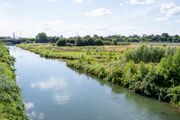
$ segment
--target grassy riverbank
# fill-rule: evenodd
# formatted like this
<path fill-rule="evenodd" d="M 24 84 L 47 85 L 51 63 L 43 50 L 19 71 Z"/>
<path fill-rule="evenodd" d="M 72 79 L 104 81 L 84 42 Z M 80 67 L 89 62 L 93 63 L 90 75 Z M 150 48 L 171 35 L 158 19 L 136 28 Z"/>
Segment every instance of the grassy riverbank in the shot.
<path fill-rule="evenodd" d="M 0 44 L 0 120 L 26 120 L 27 118 L 25 110 L 25 107 L 23 102 L 22 99 L 21 91 L 18 86 L 16 82 L 16 76 L 14 72 L 14 69 L 12 68 L 14 60 L 12 57 L 10 57 L 8 49 L 4 46 L 5 45 Z"/>
<path fill-rule="evenodd" d="M 51 58 L 62 59 L 66 60 L 68 66 L 75 69 L 85 73 L 90 74 L 100 79 L 111 82 L 117 85 L 120 85 L 126 87 L 139 94 L 158 99 L 162 101 L 168 102 L 175 106 L 179 108 L 180 106 L 180 72 L 179 74 L 180 68 L 180 50 L 179 46 L 173 46 L 169 47 L 165 45 L 160 45 L 156 46 L 146 45 L 148 46 L 137 44 L 131 45 L 109 46 L 102 46 L 96 47 L 98 46 L 78 47 L 59 47 L 53 46 L 49 44 L 20 44 L 19 47 L 39 54 L 44 57 Z"/>

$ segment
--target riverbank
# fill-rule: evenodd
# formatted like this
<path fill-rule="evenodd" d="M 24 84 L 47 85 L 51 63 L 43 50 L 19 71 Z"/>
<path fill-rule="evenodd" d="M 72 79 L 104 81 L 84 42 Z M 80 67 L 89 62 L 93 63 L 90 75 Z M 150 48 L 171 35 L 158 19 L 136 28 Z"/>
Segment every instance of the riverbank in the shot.
<path fill-rule="evenodd" d="M 0 120 L 25 120 L 27 119 L 25 107 L 23 102 L 22 97 L 21 91 L 16 82 L 16 76 L 12 67 L 14 63 L 14 59 L 11 57 L 10 57 L 8 49 L 4 46 L 5 45 L 0 44 Z"/>
<path fill-rule="evenodd" d="M 98 47 L 94 46 L 84 47 L 59 47 L 53 46 L 49 44 L 22 44 L 17 46 L 22 48 L 39 54 L 44 57 L 49 58 L 63 59 L 66 60 L 68 66 L 92 75 L 100 79 L 111 82 L 117 85 L 120 85 L 126 87 L 139 94 L 158 99 L 162 101 L 168 102 L 175 106 L 179 108 L 180 104 L 180 90 L 179 77 L 180 79 L 179 73 L 180 67 L 179 69 L 180 63 L 180 52 L 179 47 L 174 47 L 160 46 L 156 47 L 148 46 L 135 45 L 121 46 L 106 46 Z"/>

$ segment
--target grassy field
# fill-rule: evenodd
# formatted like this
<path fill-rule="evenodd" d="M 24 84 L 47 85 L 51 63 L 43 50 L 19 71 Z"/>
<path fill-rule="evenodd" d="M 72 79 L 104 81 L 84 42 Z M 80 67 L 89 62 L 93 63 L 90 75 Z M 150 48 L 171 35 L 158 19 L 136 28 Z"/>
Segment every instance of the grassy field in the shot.
<path fill-rule="evenodd" d="M 48 58 L 52 58 L 61 59 L 65 60 L 68 66 L 72 68 L 80 71 L 94 76 L 97 78 L 114 83 L 114 84 L 119 85 L 126 87 L 139 94 L 147 96 L 156 98 L 162 101 L 169 102 L 173 105 L 179 108 L 180 106 L 180 73 L 179 75 L 180 67 L 180 46 L 176 44 L 164 45 L 166 44 L 132 44 L 128 45 L 108 46 L 98 46 L 76 47 L 60 47 L 54 46 L 50 44 L 21 44 L 17 46 L 22 48 L 39 54 L 44 57 Z"/>
<path fill-rule="evenodd" d="M 27 118 L 23 101 L 22 100 L 21 90 L 19 88 L 16 82 L 16 76 L 12 67 L 14 60 L 12 57 L 10 57 L 9 53 L 7 48 L 1 44 L 0 45 L 0 120 L 26 120 Z"/>

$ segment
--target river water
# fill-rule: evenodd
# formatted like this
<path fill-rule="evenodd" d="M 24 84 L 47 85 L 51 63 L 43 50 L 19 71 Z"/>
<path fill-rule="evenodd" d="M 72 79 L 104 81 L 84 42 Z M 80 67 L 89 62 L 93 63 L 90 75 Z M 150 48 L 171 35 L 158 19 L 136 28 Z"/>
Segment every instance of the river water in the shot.
<path fill-rule="evenodd" d="M 31 52 L 24 50 L 20 48 L 11 46 L 9 48 L 10 54 L 16 58 L 15 66 L 16 70 L 18 84 L 22 90 L 23 96 L 24 101 L 26 105 L 26 109 L 30 119 L 35 120 L 180 120 L 180 113 L 176 109 L 171 107 L 169 104 L 161 102 L 135 94 L 124 88 L 119 87 L 109 84 L 105 84 L 101 81 L 92 78 L 84 74 L 80 74 L 77 72 L 67 67 L 65 62 L 43 58 Z"/>

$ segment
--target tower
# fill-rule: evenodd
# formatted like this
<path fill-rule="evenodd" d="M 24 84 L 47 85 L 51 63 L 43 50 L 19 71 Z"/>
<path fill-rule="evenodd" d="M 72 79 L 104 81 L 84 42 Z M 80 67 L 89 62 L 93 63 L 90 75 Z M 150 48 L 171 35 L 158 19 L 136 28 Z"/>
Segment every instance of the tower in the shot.
<path fill-rule="evenodd" d="M 15 39 L 16 38 L 15 33 L 14 31 L 13 33 L 13 39 Z"/>

